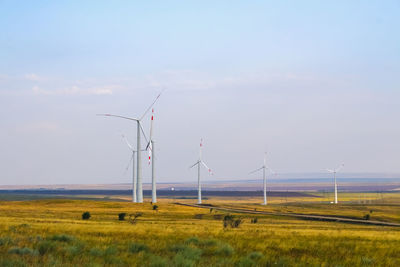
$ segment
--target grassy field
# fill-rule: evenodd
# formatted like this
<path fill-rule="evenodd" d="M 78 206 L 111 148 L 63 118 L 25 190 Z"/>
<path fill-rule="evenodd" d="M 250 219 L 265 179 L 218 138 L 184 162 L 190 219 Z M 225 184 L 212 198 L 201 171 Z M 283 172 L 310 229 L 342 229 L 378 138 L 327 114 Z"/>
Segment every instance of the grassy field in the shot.
<path fill-rule="evenodd" d="M 173 200 L 161 199 L 156 212 L 150 203 L 136 204 L 127 202 L 84 200 L 54 199 L 49 200 L 42 199 L 29 201 L 0 201 L 0 266 L 197 266 L 400 266 L 400 228 L 302 220 L 287 217 L 234 214 L 236 218 L 241 218 L 243 222 L 238 228 L 223 227 L 223 217 L 227 214 L 213 210 L 180 206 L 173 204 Z M 367 204 L 351 203 L 352 197 L 349 192 L 346 203 L 335 206 L 323 202 L 323 200 L 303 202 L 293 199 L 286 201 L 271 198 L 271 205 L 265 207 L 258 205 L 259 199 L 245 198 L 238 199 L 220 198 L 210 198 L 205 202 L 223 206 L 254 208 L 260 210 L 275 210 L 313 214 L 337 215 L 360 218 L 370 213 L 371 219 L 395 222 L 400 223 L 400 206 L 395 204 L 400 195 L 396 194 L 385 196 L 386 203 L 371 203 Z M 129 214 L 142 214 L 134 225 L 128 221 Z M 88 210 L 92 217 L 88 220 L 82 220 L 81 215 Z M 118 220 L 118 213 L 128 213 L 123 222 Z M 195 203 L 191 198 L 178 202 Z M 353 201 L 358 198 L 353 194 Z"/>

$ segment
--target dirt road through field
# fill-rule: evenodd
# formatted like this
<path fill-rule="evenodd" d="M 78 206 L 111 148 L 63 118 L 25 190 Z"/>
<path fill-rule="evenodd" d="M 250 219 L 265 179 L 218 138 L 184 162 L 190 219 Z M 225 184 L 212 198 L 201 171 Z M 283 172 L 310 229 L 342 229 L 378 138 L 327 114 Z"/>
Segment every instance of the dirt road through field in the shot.
<path fill-rule="evenodd" d="M 178 205 L 194 207 L 201 208 L 218 210 L 228 212 L 234 213 L 257 214 L 265 215 L 284 216 L 300 218 L 308 220 L 332 221 L 335 222 L 351 223 L 371 225 L 384 226 L 400 227 L 400 224 L 396 223 L 378 221 L 370 220 L 365 220 L 348 218 L 335 216 L 314 215 L 295 213 L 269 212 L 245 209 L 233 208 L 228 208 L 211 205 L 201 205 L 193 204 L 177 203 L 173 203 Z"/>

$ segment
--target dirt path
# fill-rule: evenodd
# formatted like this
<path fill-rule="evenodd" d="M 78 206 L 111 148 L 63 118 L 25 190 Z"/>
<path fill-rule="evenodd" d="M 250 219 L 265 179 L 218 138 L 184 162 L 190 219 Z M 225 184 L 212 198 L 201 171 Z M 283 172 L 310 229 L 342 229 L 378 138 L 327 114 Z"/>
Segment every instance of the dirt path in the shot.
<path fill-rule="evenodd" d="M 371 225 L 385 226 L 400 227 L 400 224 L 396 223 L 368 220 L 354 219 L 342 217 L 334 216 L 313 215 L 294 213 L 270 212 L 262 211 L 258 211 L 246 209 L 231 208 L 227 208 L 215 206 L 208 206 L 192 204 L 174 203 L 174 204 L 193 207 L 209 209 L 212 208 L 216 210 L 224 211 L 234 213 L 257 214 L 265 215 L 284 216 L 300 218 L 308 220 L 332 221 L 337 222 L 351 223 Z"/>

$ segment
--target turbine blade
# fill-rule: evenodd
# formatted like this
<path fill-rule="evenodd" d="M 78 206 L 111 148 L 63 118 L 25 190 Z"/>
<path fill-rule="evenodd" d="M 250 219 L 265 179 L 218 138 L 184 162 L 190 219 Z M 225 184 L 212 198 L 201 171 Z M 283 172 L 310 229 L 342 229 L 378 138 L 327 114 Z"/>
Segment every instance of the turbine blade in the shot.
<path fill-rule="evenodd" d="M 154 114 L 154 109 L 152 109 L 151 123 L 150 126 L 150 142 L 152 139 L 153 132 L 153 128 Z"/>
<path fill-rule="evenodd" d="M 203 140 L 202 137 L 200 141 L 199 152 L 199 158 L 201 161 L 202 155 L 202 150 L 203 144 Z"/>
<path fill-rule="evenodd" d="M 146 136 L 143 128 L 140 122 L 139 120 L 139 122 L 140 128 L 142 133 L 144 137 L 146 142 L 148 143 L 149 142 Z"/>
<path fill-rule="evenodd" d="M 344 166 L 344 164 L 341 164 L 335 171 L 337 172 L 341 170 Z"/>
<path fill-rule="evenodd" d="M 200 163 L 198 160 L 197 162 L 189 167 L 189 169 L 192 168 Z"/>
<path fill-rule="evenodd" d="M 267 152 L 265 152 L 264 155 L 264 166 L 266 166 L 266 162 Z"/>
<path fill-rule="evenodd" d="M 148 160 L 149 160 L 148 164 L 150 165 L 151 164 L 152 150 L 152 142 L 151 144 L 152 140 L 153 129 L 154 113 L 154 109 L 153 107 L 152 112 L 150 128 L 150 135 L 148 144 L 146 148 L 147 149 L 148 149 L 149 156 Z"/>
<path fill-rule="evenodd" d="M 263 166 L 255 170 L 250 172 L 249 174 L 252 174 L 259 171 L 260 170 L 261 170 L 265 167 Z"/>
<path fill-rule="evenodd" d="M 133 152 L 130 158 L 129 162 L 126 168 L 125 167 L 124 175 L 125 175 L 129 168 L 132 163 L 133 159 Z"/>
<path fill-rule="evenodd" d="M 213 173 L 211 169 L 202 161 L 201 162 L 203 165 L 208 171 L 210 175 L 213 175 Z"/>
<path fill-rule="evenodd" d="M 111 117 L 115 117 L 129 120 L 138 121 L 138 119 L 134 118 L 127 117 L 118 115 L 108 114 L 96 114 L 96 116 L 102 116 Z"/>
<path fill-rule="evenodd" d="M 161 95 L 164 90 L 162 90 L 158 95 L 153 102 L 144 113 L 140 119 L 141 121 L 147 113 L 153 106 L 157 101 Z"/>
<path fill-rule="evenodd" d="M 123 133 L 122 136 L 124 139 L 129 148 L 133 151 L 134 151 L 133 147 L 132 146 L 128 141 L 125 135 Z"/>

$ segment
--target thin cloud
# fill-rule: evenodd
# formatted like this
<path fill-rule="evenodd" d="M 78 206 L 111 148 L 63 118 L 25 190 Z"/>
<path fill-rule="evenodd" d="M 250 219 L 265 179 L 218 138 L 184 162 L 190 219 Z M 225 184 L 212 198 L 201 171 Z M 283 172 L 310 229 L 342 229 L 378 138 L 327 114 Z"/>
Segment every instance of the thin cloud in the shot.
<path fill-rule="evenodd" d="M 69 96 L 67 95 L 109 95 L 113 94 L 113 86 L 107 87 L 91 88 L 87 89 L 83 89 L 75 85 L 73 86 L 61 89 L 56 89 L 52 90 L 44 89 L 38 86 L 34 86 L 31 91 L 36 95 L 48 95 L 52 96 L 63 95 Z"/>
<path fill-rule="evenodd" d="M 33 73 L 29 73 L 31 74 L 27 74 L 24 76 L 26 80 L 38 82 L 46 80 L 45 78 Z"/>

